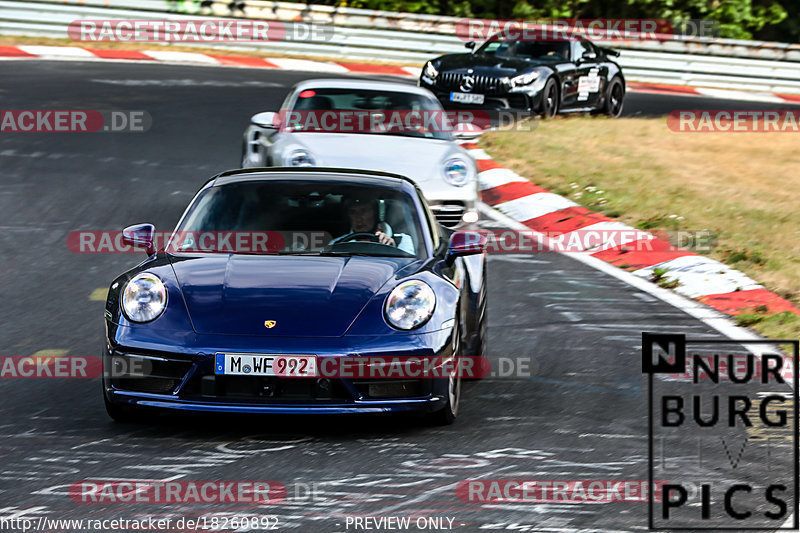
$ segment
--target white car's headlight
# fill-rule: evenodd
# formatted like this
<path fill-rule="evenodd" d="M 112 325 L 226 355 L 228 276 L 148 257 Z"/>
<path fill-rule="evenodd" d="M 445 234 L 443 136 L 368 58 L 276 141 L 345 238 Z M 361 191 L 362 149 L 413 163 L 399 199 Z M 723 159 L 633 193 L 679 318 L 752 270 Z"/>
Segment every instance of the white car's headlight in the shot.
<path fill-rule="evenodd" d="M 438 75 L 438 71 L 433 65 L 431 62 L 427 62 L 424 67 L 423 70 L 424 75 L 431 79 L 431 80 L 435 79 Z"/>
<path fill-rule="evenodd" d="M 140 273 L 128 281 L 123 291 L 121 302 L 122 310 L 126 318 L 133 322 L 142 323 L 153 321 L 160 316 L 166 307 L 167 299 L 167 293 L 164 284 L 156 275 L 149 273 Z"/>
<path fill-rule="evenodd" d="M 445 162 L 443 170 L 445 181 L 450 184 L 459 187 L 466 185 L 469 180 L 469 166 L 463 159 L 457 158 L 452 158 Z"/>
<path fill-rule="evenodd" d="M 316 160 L 307 150 L 301 149 L 295 149 L 288 153 L 285 159 L 286 166 L 301 167 L 312 167 L 316 165 Z"/>
<path fill-rule="evenodd" d="M 533 72 L 517 76 L 511 79 L 510 83 L 512 87 L 522 86 L 531 84 L 540 74 L 540 72 L 536 71 Z"/>
<path fill-rule="evenodd" d="M 418 280 L 409 280 L 398 285 L 388 296 L 385 303 L 385 314 L 388 321 L 396 329 L 409 330 L 419 327 L 429 320 L 432 315 L 435 305 L 435 295 L 430 285 Z"/>

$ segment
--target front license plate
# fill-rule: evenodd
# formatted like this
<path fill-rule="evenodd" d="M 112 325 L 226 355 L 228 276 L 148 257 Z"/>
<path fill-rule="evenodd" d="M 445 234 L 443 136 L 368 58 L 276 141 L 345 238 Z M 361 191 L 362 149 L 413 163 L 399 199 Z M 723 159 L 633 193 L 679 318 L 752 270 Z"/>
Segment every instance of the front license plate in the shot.
<path fill-rule="evenodd" d="M 482 94 L 472 94 L 455 92 L 451 92 L 450 96 L 450 100 L 454 102 L 470 104 L 483 104 L 485 100 L 485 96 Z"/>
<path fill-rule="evenodd" d="M 215 361 L 215 375 L 240 375 L 263 376 L 294 377 L 318 377 L 316 355 L 249 354 L 223 353 L 217 353 Z"/>

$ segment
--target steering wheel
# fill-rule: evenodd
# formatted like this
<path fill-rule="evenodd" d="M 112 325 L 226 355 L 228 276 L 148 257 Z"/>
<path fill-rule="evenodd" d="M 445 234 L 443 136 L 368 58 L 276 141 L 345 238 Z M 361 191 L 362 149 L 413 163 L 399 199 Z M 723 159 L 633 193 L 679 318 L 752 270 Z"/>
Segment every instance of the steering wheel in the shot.
<path fill-rule="evenodd" d="M 370 242 L 380 243 L 380 241 L 378 236 L 372 233 L 366 232 L 353 232 L 337 239 L 337 243 L 346 242 L 360 238 L 369 238 Z"/>

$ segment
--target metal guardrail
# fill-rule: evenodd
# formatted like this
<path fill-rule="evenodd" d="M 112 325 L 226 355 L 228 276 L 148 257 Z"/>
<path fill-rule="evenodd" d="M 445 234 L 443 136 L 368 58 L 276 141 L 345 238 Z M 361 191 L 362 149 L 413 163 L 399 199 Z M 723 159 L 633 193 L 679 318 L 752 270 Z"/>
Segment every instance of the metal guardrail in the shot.
<path fill-rule="evenodd" d="M 339 26 L 411 31 L 418 33 L 436 33 L 453 36 L 460 22 L 466 20 L 459 17 L 392 12 L 343 7 L 326 6 L 300 3 L 262 0 L 116 0 L 31 0 L 31 3 L 67 4 L 118 9 L 128 9 L 208 15 L 224 17 L 230 16 L 287 21 L 300 21 Z M 668 40 L 628 42 L 622 48 L 655 51 L 773 60 L 800 61 L 800 44 L 697 37 L 676 37 Z"/>
<path fill-rule="evenodd" d="M 204 17 L 223 19 L 230 17 L 316 23 L 333 30 L 330 42 L 288 41 L 217 43 L 204 43 L 200 46 L 234 50 L 259 51 L 290 56 L 328 57 L 341 59 L 382 61 L 421 65 L 426 60 L 441 54 L 465 51 L 463 40 L 455 35 L 456 24 L 464 19 L 428 15 L 406 14 L 260 0 L 248 0 L 231 9 L 238 4 L 229 0 L 212 0 L 204 3 L 186 0 L 100 0 L 20 1 L 0 0 L 0 34 L 67 38 L 68 23 L 78 19 L 182 19 Z M 604 43 L 623 51 L 618 60 L 630 81 L 800 94 L 800 45 L 719 39 L 697 38 Z M 191 42 L 180 46 L 194 46 Z"/>

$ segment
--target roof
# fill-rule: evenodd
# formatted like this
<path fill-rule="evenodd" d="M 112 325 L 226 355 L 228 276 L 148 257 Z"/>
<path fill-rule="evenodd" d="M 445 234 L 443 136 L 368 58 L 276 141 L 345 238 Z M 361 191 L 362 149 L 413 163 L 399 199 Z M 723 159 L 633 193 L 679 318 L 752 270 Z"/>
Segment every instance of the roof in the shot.
<path fill-rule="evenodd" d="M 294 91 L 300 91 L 308 89 L 321 88 L 354 89 L 366 89 L 379 91 L 400 92 L 430 96 L 432 95 L 428 90 L 409 83 L 356 79 L 331 79 L 321 78 L 319 79 L 311 79 L 300 82 L 295 85 Z"/>
<path fill-rule="evenodd" d="M 404 181 L 415 187 L 414 181 L 407 177 L 386 172 L 354 169 L 319 167 L 276 167 L 272 168 L 257 168 L 232 170 L 226 171 L 212 178 L 205 185 L 211 186 L 252 181 L 291 179 L 310 181 L 337 181 L 400 189 Z"/>

